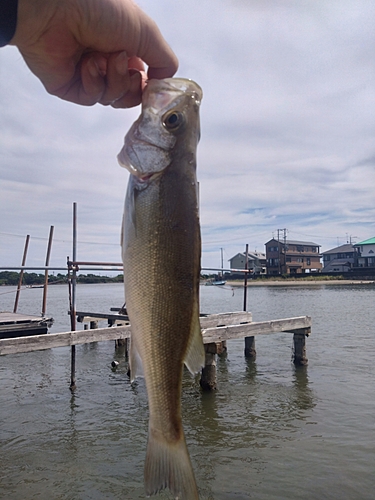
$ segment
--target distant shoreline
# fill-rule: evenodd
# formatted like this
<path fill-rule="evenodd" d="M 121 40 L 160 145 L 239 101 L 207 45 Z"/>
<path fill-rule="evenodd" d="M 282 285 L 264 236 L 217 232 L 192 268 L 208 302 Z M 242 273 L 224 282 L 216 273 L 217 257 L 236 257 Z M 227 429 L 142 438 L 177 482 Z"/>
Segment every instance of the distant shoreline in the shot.
<path fill-rule="evenodd" d="M 270 280 L 249 280 L 246 286 L 307 286 L 332 285 L 367 285 L 374 284 L 375 281 L 371 280 L 304 280 L 300 279 L 296 280 Z M 243 287 L 243 281 L 230 281 L 230 280 L 226 282 L 226 286 L 239 287 Z"/>

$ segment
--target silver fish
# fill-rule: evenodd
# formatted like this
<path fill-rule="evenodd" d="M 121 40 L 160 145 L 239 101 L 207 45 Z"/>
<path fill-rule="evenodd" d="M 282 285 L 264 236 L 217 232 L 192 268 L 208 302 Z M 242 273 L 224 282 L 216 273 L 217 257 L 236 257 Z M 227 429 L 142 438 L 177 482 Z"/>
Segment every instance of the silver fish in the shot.
<path fill-rule="evenodd" d="M 122 244 L 126 305 L 131 325 L 130 366 L 131 380 L 138 376 L 145 376 L 149 405 L 149 431 L 144 473 L 146 494 L 151 495 L 168 487 L 177 499 L 194 500 L 199 498 L 195 479 L 183 432 L 181 413 L 181 388 L 184 363 L 194 375 L 204 366 L 204 350 L 199 320 L 199 284 L 201 247 L 196 170 L 196 151 L 200 135 L 199 110 L 203 90 L 194 82 L 186 79 L 171 78 L 149 81 L 143 95 L 142 112 L 125 137 L 125 144 L 118 157 L 119 163 L 131 172 L 125 202 Z"/>

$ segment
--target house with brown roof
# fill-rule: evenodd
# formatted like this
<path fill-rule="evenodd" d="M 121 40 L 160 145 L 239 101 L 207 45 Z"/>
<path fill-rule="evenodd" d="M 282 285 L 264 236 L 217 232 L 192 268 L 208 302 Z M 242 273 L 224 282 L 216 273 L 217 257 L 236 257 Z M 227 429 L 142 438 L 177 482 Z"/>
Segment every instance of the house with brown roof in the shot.
<path fill-rule="evenodd" d="M 281 275 L 285 274 L 289 275 L 316 272 L 320 272 L 322 268 L 320 260 L 321 256 L 319 252 L 320 245 L 313 242 L 292 240 L 278 240 L 273 238 L 265 244 L 266 248 L 267 275 Z"/>

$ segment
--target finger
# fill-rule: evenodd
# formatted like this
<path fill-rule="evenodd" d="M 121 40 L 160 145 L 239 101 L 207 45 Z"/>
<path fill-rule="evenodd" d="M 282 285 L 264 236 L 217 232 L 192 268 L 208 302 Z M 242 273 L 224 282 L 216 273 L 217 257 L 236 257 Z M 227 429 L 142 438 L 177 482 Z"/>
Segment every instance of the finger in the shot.
<path fill-rule="evenodd" d="M 77 82 L 76 89 L 77 99 L 75 99 L 71 92 L 68 100 L 71 100 L 79 104 L 92 105 L 100 101 L 105 91 L 105 79 L 103 75 L 103 69 L 99 67 L 97 60 L 94 56 L 89 56 L 82 60 L 80 69 L 81 77 L 79 82 Z"/>
<path fill-rule="evenodd" d="M 129 79 L 129 84 L 128 91 L 120 98 L 111 103 L 112 108 L 130 108 L 136 106 L 140 104 L 142 100 L 142 91 L 145 74 L 135 70 L 132 70 L 133 74 L 132 73 Z"/>
<path fill-rule="evenodd" d="M 175 74 L 178 68 L 178 60 L 173 51 L 164 38 L 155 22 L 136 5 L 132 6 L 137 12 L 137 23 L 140 29 L 136 36 L 127 39 L 128 49 L 128 53 L 133 53 L 148 65 L 148 77 L 161 79 L 171 77 Z"/>
<path fill-rule="evenodd" d="M 99 102 L 104 105 L 108 105 L 124 96 L 128 92 L 130 84 L 130 77 L 128 65 L 128 57 L 126 51 L 110 54 L 107 60 L 106 77 L 106 83 L 105 90 Z"/>
<path fill-rule="evenodd" d="M 80 66 L 76 68 L 75 73 L 65 85 L 58 86 L 44 83 L 46 90 L 51 94 L 63 99 L 77 104 L 89 106 L 96 104 L 100 100 L 105 88 L 105 82 L 94 59 L 91 57 L 83 60 Z"/>

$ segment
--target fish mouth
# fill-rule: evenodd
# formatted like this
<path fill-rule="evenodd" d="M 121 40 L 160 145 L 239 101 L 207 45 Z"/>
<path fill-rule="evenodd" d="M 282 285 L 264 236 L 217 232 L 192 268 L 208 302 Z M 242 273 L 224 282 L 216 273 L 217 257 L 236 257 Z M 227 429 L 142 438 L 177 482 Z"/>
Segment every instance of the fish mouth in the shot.
<path fill-rule="evenodd" d="M 178 124 L 173 130 L 174 122 L 168 122 L 167 117 L 177 117 L 191 106 L 199 107 L 203 94 L 201 87 L 193 81 L 185 78 L 168 78 L 160 80 L 152 79 L 148 81 L 142 97 L 142 113 L 126 135 L 123 147 L 117 157 L 119 164 L 128 170 L 137 181 L 138 186 L 146 186 L 168 167 L 171 161 L 171 153 L 177 140 L 176 130 L 179 126 Z M 174 133 L 170 132 L 172 128 Z M 175 107 L 177 111 L 174 113 Z"/>

